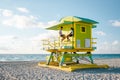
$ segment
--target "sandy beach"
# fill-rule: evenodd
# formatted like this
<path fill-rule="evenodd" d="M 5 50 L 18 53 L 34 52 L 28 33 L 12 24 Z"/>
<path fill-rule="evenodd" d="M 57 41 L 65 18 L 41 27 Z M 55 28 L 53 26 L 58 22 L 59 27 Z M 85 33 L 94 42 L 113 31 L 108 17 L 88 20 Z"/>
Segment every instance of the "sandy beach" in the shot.
<path fill-rule="evenodd" d="M 0 80 L 120 80 L 120 60 L 119 58 L 117 59 L 98 59 L 94 60 L 95 63 L 100 64 L 107 64 L 111 67 L 108 69 L 89 69 L 77 70 L 73 72 L 67 72 L 59 70 L 52 69 L 48 68 L 44 68 L 37 65 L 39 63 L 36 61 L 10 61 L 12 62 L 8 61 L 1 61 L 0 64 Z"/>

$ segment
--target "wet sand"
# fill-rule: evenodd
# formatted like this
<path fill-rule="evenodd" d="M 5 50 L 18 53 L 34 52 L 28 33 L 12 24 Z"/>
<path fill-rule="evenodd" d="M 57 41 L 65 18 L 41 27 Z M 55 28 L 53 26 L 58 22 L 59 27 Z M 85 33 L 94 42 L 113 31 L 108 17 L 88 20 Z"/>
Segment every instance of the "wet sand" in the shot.
<path fill-rule="evenodd" d="M 111 67 L 107 69 L 89 69 L 77 70 L 73 72 L 67 72 L 59 70 L 52 69 L 48 68 L 44 68 L 37 65 L 39 63 L 36 61 L 10 61 L 12 62 L 8 61 L 0 61 L 0 80 L 120 80 L 120 59 L 97 59 L 93 61 L 98 64 L 107 64 Z"/>

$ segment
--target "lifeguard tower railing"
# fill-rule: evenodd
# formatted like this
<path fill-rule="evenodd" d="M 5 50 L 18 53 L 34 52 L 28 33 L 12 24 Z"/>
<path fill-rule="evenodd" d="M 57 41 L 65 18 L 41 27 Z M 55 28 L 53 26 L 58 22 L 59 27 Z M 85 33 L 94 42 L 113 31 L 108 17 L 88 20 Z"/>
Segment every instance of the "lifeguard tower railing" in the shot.
<path fill-rule="evenodd" d="M 74 41 L 75 43 L 74 38 L 75 37 L 70 37 L 70 41 L 66 41 L 68 40 L 66 39 L 63 41 L 62 42 L 60 37 L 56 38 L 58 37 L 51 39 L 43 39 L 42 42 L 43 50 L 57 49 L 75 49 L 74 46 Z M 91 43 L 91 46 L 88 48 L 91 49 L 95 50 L 96 48 L 96 39 L 98 38 L 92 38 L 90 39 Z M 79 48 L 82 49 L 84 48 Z M 86 49 L 85 47 L 84 49 Z"/>

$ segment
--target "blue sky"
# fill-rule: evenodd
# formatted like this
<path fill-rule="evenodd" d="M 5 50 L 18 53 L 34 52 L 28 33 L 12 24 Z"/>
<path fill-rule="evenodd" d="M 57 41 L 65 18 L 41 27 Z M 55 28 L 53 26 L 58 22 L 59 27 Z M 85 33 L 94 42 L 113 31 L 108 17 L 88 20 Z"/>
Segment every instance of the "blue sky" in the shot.
<path fill-rule="evenodd" d="M 97 37 L 97 51 L 96 49 L 95 53 L 120 53 L 120 36 L 119 38 L 120 30 L 120 4 L 119 6 L 120 1 L 118 0 L 108 0 L 110 1 L 104 0 L 49 0 L 51 1 L 45 0 L 2 0 L 0 3 L 0 49 L 0 53 L 41 53 L 41 49 L 40 51 L 41 45 L 39 44 L 41 44 L 40 40 L 43 38 L 44 38 L 53 33 L 45 30 L 44 28 L 48 26 L 56 24 L 60 19 L 61 18 L 67 16 L 77 16 L 92 19 L 98 21 L 99 23 L 97 26 L 97 28 L 93 30 L 93 36 L 96 37 Z"/>

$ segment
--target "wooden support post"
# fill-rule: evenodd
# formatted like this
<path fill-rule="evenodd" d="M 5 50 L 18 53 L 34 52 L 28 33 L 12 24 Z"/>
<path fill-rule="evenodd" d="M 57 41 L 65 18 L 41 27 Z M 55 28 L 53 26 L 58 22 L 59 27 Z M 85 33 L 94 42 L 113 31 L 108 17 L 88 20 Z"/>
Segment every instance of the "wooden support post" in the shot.
<path fill-rule="evenodd" d="M 77 65 L 79 62 L 78 57 L 79 59 L 79 56 L 75 56 L 76 61 Z M 74 52 L 72 53 L 76 54 L 78 53 Z"/>
<path fill-rule="evenodd" d="M 48 66 L 53 56 L 53 51 L 50 55 L 50 56 L 47 62 L 47 64 Z"/>
<path fill-rule="evenodd" d="M 91 52 L 87 52 L 88 53 L 86 54 L 91 54 L 91 55 L 89 55 L 90 61 L 93 65 L 95 63 L 93 61 Z"/>
<path fill-rule="evenodd" d="M 59 66 L 63 66 L 62 65 L 64 62 L 65 58 L 64 54 L 68 53 L 66 52 L 65 51 L 62 55 L 61 59 L 60 60 Z"/>

